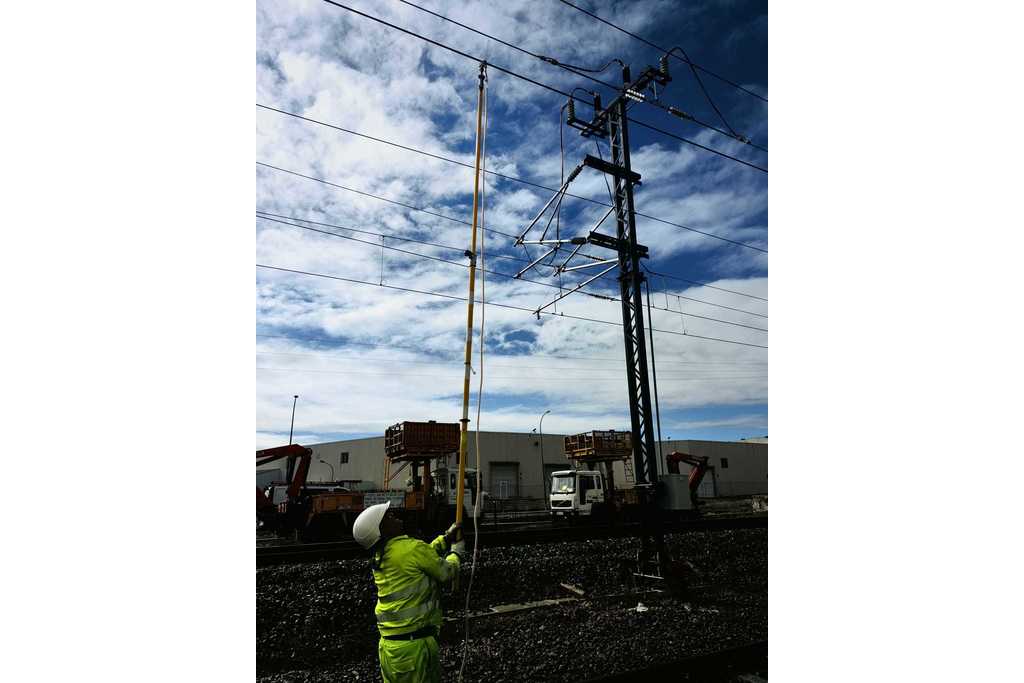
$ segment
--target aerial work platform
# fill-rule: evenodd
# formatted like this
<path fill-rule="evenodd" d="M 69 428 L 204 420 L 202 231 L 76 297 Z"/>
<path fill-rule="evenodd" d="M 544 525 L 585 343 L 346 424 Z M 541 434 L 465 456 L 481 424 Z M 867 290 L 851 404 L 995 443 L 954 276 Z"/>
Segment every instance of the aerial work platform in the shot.
<path fill-rule="evenodd" d="M 460 428 L 458 423 L 418 422 L 405 421 L 388 427 L 385 434 L 385 454 L 391 461 L 404 461 L 428 459 L 441 457 L 445 458 L 452 453 L 458 452 L 460 444 Z"/>
<path fill-rule="evenodd" d="M 565 455 L 569 460 L 597 462 L 602 461 L 628 459 L 633 453 L 631 433 L 612 430 L 594 430 L 565 437 Z"/>

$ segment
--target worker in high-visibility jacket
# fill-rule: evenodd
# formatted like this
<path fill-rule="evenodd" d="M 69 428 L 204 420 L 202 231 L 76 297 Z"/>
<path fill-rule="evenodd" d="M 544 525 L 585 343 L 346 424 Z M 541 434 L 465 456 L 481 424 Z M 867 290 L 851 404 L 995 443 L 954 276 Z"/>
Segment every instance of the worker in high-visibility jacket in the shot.
<path fill-rule="evenodd" d="M 355 519 L 352 535 L 361 546 L 372 551 L 371 566 L 378 593 L 375 615 L 381 637 L 378 648 L 382 676 L 385 683 L 440 682 L 441 674 L 437 636 L 442 620 L 440 601 L 440 585 L 458 575 L 461 560 L 465 557 L 465 544 L 457 524 L 428 544 L 403 534 L 403 521 L 389 508 L 389 502 L 368 507 Z"/>

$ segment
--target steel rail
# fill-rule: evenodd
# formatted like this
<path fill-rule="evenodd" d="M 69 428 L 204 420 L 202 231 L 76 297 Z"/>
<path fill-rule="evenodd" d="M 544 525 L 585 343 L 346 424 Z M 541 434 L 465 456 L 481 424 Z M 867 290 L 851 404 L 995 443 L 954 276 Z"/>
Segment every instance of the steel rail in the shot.
<path fill-rule="evenodd" d="M 608 538 L 619 538 L 637 536 L 640 526 L 634 523 L 611 526 L 593 526 L 555 527 L 546 521 L 542 526 L 529 527 L 510 530 L 481 531 L 480 536 L 484 547 L 511 546 Z M 366 558 L 367 552 L 352 540 L 344 540 L 334 542 L 310 543 L 276 546 L 256 547 L 256 567 L 273 565 Z M 668 523 L 665 527 L 665 533 L 674 533 L 695 531 L 758 528 L 768 528 L 767 515 L 748 515 L 736 517 L 712 517 Z M 470 530 L 466 535 L 467 541 L 474 540 L 474 535 Z"/>

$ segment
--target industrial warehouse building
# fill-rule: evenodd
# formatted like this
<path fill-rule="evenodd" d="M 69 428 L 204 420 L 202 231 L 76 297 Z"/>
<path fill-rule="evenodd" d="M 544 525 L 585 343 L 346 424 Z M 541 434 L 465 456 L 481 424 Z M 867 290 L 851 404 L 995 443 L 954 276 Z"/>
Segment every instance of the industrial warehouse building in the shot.
<path fill-rule="evenodd" d="M 564 435 L 499 432 L 480 432 L 479 437 L 481 455 L 481 477 L 483 489 L 491 499 L 546 498 L 552 472 L 573 468 L 564 453 Z M 767 437 L 734 442 L 691 440 L 671 440 L 661 442 L 661 472 L 665 472 L 664 457 L 675 450 L 697 456 L 708 456 L 710 468 L 700 489 L 701 497 L 711 497 L 768 494 L 768 452 Z M 384 436 L 308 445 L 314 453 L 307 481 L 360 480 L 382 487 L 384 474 Z M 283 460 L 257 470 L 257 487 L 285 479 Z M 615 486 L 623 488 L 632 486 L 635 480 L 631 462 L 615 462 Z M 470 431 L 467 467 L 474 467 L 476 462 L 476 433 Z M 389 488 L 405 488 L 406 470 L 393 479 Z M 454 455 L 449 461 L 454 465 Z M 683 465 L 683 473 L 689 466 Z"/>

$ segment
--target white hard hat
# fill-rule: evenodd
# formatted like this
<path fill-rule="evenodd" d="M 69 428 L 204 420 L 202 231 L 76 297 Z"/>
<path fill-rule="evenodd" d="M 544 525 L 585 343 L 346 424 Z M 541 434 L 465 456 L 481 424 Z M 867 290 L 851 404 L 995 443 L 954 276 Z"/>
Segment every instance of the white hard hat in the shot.
<path fill-rule="evenodd" d="M 390 501 L 367 507 L 356 519 L 353 526 L 353 537 L 362 547 L 369 549 L 378 541 L 381 535 L 379 525 L 390 505 Z"/>

